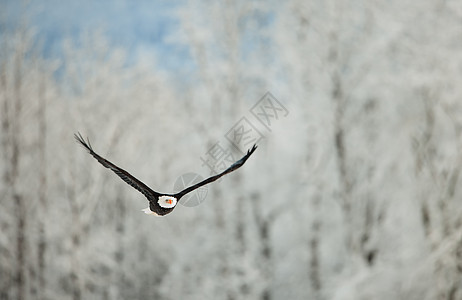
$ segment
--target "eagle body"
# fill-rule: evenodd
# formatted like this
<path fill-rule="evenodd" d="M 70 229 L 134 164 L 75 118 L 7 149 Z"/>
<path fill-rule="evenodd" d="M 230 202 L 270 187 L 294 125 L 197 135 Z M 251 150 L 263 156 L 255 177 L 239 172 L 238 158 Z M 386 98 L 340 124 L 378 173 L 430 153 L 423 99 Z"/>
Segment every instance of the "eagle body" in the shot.
<path fill-rule="evenodd" d="M 179 200 L 172 196 L 174 195 L 162 195 L 158 197 L 157 201 L 149 201 L 149 207 L 142 210 L 146 213 L 144 214 L 159 216 L 163 216 L 173 211 L 178 201 Z M 163 203 L 164 199 L 168 199 L 172 201 L 171 203 Z"/>

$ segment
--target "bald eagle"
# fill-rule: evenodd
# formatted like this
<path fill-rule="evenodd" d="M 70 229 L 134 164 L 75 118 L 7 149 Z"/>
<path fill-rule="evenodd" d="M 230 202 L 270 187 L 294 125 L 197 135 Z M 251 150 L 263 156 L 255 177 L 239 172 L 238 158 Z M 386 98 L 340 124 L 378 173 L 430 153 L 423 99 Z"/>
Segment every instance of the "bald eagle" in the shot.
<path fill-rule="evenodd" d="M 147 214 L 158 216 L 163 216 L 173 211 L 181 197 L 201 187 L 202 186 L 215 181 L 221 177 L 241 167 L 252 154 L 256 150 L 257 146 L 255 145 L 250 149 L 248 150 L 247 154 L 237 161 L 224 171 L 216 175 L 210 177 L 179 192 L 175 194 L 167 194 L 156 192 L 126 171 L 100 156 L 93 149 L 88 138 L 85 141 L 80 133 L 74 135 L 76 141 L 86 148 L 91 155 L 100 163 L 105 167 L 110 169 L 123 180 L 143 194 L 149 200 L 149 207 L 142 210 Z"/>

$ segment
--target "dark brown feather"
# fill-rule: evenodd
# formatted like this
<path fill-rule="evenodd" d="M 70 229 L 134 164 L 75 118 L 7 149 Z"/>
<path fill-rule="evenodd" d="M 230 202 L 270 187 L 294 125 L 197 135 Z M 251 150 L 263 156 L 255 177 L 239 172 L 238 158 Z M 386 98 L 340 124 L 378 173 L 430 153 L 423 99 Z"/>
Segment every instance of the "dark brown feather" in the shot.
<path fill-rule="evenodd" d="M 123 180 L 130 185 L 142 193 L 146 196 L 148 200 L 153 201 L 157 203 L 158 198 L 161 194 L 152 190 L 149 187 L 139 180 L 123 169 L 119 167 L 95 153 L 91 146 L 91 145 L 87 137 L 87 143 L 83 138 L 79 132 L 78 134 L 74 134 L 75 139 L 83 146 L 87 149 L 92 156 L 96 159 L 105 167 L 111 169 L 115 173 Z"/>
<path fill-rule="evenodd" d="M 174 195 L 173 196 L 178 199 L 179 199 L 186 194 L 195 190 L 202 186 L 215 181 L 219 179 L 221 177 L 241 167 L 257 148 L 258 147 L 254 144 L 252 148 L 248 150 L 247 154 L 244 156 L 239 160 L 234 163 L 228 168 L 221 173 L 218 174 L 210 177 L 192 186 L 187 188 L 180 192 Z"/>

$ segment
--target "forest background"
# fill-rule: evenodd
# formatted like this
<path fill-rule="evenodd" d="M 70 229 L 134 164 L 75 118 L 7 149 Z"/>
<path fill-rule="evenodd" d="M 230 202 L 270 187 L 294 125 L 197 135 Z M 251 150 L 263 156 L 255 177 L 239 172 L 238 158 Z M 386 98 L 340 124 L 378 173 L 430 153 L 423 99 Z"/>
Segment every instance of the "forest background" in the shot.
<path fill-rule="evenodd" d="M 0 9 L 0 299 L 423 299 L 462 299 L 462 191 L 460 180 L 462 161 L 462 2 L 433 0 L 415 1 L 292 0 L 286 1 L 86 1 L 1 1 Z M 257 141 L 259 148 L 244 167 L 209 186 L 205 201 L 192 207 L 180 205 L 167 217 L 155 218 L 141 213 L 147 199 L 89 156 L 72 138 L 77 130 L 89 137 L 96 151 L 160 192 L 172 192 L 176 179 L 190 171 L 208 177 L 214 168 L 225 166 Z"/>

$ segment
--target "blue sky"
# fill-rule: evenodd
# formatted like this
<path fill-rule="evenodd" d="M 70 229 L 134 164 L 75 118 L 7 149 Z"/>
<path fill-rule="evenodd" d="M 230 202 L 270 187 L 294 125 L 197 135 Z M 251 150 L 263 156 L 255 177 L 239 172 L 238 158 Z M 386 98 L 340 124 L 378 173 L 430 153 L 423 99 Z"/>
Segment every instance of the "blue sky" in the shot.
<path fill-rule="evenodd" d="M 43 44 L 44 57 L 52 57 L 59 56 L 61 43 L 64 38 L 69 37 L 76 41 L 82 33 L 101 29 L 106 35 L 111 45 L 125 49 L 128 54 L 129 61 L 135 61 L 139 55 L 154 55 L 158 67 L 170 71 L 192 67 L 188 46 L 175 42 L 174 36 L 180 25 L 175 12 L 183 3 L 183 1 L 158 1 L 140 0 L 136 1 L 122 0 L 93 0 L 65 1 L 50 0 L 30 1 L 0 0 L 0 15 L 6 22 L 7 29 L 19 26 L 24 19 L 37 30 L 37 37 Z M 2 28 L 5 23 L 2 20 Z"/>

